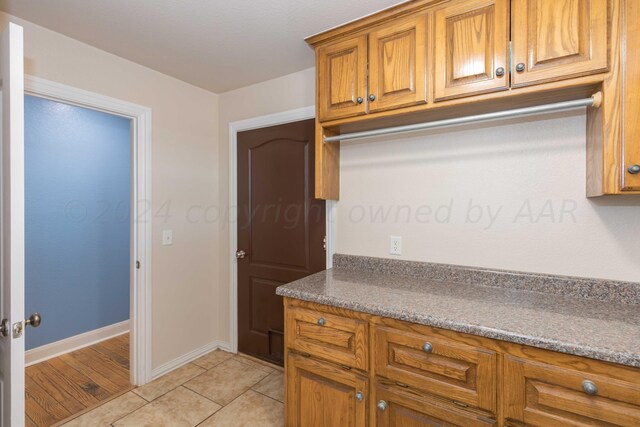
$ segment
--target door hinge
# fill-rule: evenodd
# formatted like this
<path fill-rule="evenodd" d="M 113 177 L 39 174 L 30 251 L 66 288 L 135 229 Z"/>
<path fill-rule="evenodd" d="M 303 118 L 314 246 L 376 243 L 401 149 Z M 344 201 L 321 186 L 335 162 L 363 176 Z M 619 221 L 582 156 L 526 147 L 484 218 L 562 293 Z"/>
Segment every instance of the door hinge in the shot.
<path fill-rule="evenodd" d="M 326 251 L 327 249 L 327 238 L 326 234 L 323 238 L 323 250 Z"/>
<path fill-rule="evenodd" d="M 136 269 L 140 269 L 141 268 L 141 264 L 140 261 L 137 260 L 135 263 L 135 267 Z"/>

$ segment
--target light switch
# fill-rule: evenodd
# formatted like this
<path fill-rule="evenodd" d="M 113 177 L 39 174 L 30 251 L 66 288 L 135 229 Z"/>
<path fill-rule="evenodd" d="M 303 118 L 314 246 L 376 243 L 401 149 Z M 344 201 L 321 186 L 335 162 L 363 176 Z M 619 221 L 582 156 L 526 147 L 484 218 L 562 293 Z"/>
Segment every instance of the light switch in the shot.
<path fill-rule="evenodd" d="M 172 230 L 163 230 L 162 239 L 162 244 L 165 245 L 172 245 L 173 241 L 173 234 Z"/>

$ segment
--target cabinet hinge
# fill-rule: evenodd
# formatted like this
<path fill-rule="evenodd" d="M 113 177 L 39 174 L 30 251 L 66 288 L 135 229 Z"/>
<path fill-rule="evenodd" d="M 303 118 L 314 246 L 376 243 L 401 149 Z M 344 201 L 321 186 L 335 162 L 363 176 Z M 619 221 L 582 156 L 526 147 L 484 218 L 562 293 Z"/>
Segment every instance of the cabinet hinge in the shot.
<path fill-rule="evenodd" d="M 327 249 L 327 238 L 326 234 L 323 238 L 323 250 L 326 251 Z"/>

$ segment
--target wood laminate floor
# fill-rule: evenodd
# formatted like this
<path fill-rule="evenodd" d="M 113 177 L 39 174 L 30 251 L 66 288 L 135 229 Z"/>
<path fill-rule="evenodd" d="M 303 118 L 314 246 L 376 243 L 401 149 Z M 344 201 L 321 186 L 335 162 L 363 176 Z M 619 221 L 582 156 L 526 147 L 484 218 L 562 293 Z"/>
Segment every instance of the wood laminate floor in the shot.
<path fill-rule="evenodd" d="M 129 334 L 127 333 L 88 347 L 27 367 L 25 382 L 26 412 L 26 426 L 51 426 L 76 414 L 82 413 L 132 389 L 129 378 Z"/>

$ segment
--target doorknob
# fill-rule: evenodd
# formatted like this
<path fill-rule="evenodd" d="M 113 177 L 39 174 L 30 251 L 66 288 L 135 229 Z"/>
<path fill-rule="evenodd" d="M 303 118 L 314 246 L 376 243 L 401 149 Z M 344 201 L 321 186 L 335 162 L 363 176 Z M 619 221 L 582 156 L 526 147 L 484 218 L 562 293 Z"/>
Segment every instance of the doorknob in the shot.
<path fill-rule="evenodd" d="M 25 326 L 29 325 L 35 328 L 37 328 L 41 323 L 42 319 L 40 314 L 36 312 L 32 314 L 29 318 L 25 320 Z"/>
<path fill-rule="evenodd" d="M 238 250 L 236 253 L 236 258 L 239 259 L 245 258 L 246 254 L 247 253 L 243 250 Z"/>

